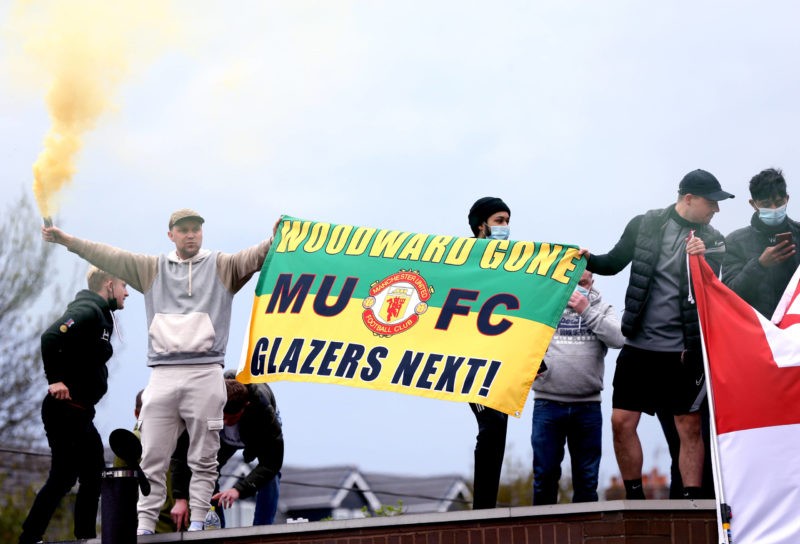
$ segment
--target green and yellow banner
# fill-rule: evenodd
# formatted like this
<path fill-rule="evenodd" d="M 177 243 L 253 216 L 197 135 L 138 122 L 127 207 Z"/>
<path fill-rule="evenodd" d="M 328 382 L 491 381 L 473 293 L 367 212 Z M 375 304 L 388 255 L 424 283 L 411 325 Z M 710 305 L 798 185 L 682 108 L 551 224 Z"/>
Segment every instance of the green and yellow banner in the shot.
<path fill-rule="evenodd" d="M 575 246 L 554 243 L 467 238 L 310 221 L 284 216 L 258 279 L 247 344 L 236 379 L 245 383 L 287 380 L 319 382 L 382 390 L 462 402 L 476 402 L 519 417 L 527 395 L 560 316 L 586 265 Z"/>

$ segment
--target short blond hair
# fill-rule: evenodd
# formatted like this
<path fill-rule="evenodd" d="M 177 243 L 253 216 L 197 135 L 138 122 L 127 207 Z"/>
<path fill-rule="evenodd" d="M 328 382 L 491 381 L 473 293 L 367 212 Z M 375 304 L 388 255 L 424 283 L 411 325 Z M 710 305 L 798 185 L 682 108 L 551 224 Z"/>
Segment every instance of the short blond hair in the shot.
<path fill-rule="evenodd" d="M 115 277 L 107 272 L 104 271 L 93 265 L 91 265 L 88 270 L 86 276 L 89 289 L 93 291 L 98 292 L 106 281 L 115 279 Z"/>

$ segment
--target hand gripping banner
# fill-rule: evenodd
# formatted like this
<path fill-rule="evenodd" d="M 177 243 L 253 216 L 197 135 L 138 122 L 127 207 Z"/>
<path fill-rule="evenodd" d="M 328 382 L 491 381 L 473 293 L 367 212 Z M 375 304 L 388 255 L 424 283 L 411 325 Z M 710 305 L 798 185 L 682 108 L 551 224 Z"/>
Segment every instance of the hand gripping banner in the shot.
<path fill-rule="evenodd" d="M 586 265 L 575 246 L 554 243 L 466 238 L 309 221 L 285 216 L 282 220 L 257 282 L 247 343 L 237 375 L 241 382 L 308 381 L 376 389 L 460 402 L 476 402 L 519 418 L 534 378 L 562 312 Z"/>

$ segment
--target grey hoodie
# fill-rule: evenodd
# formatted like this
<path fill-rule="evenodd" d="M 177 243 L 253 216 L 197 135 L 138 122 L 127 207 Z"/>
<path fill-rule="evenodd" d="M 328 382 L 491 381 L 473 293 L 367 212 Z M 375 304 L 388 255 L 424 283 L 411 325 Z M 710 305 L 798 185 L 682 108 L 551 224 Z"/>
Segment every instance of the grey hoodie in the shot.
<path fill-rule="evenodd" d="M 144 294 L 148 328 L 148 366 L 217 363 L 223 365 L 230 324 L 232 298 L 261 267 L 271 244 L 271 239 L 233 254 L 201 250 L 191 259 L 181 260 L 174 250 L 167 255 L 146 255 L 136 254 L 107 245 L 73 237 L 68 249 L 104 270 L 124 280 L 134 289 Z"/>
<path fill-rule="evenodd" d="M 614 348 L 622 348 L 624 341 L 619 318 L 611 305 L 603 302 L 599 292 L 592 289 L 588 296 L 590 303 L 583 313 L 579 314 L 569 307 L 565 308 L 561 319 L 545 355 L 547 369 L 537 376 L 533 384 L 534 398 L 566 402 L 599 402 L 601 398 L 600 393 L 603 389 L 604 359 L 609 347 Z"/>

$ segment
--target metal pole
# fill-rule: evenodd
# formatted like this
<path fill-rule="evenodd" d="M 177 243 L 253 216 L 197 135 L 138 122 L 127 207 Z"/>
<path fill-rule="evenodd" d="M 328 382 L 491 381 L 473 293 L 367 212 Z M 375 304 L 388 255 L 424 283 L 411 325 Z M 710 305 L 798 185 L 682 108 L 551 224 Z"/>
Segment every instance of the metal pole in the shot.
<path fill-rule="evenodd" d="M 101 542 L 105 544 L 137 544 L 137 511 L 138 491 L 137 472 L 126 467 L 121 468 L 108 468 L 103 472 L 101 484 Z"/>
<path fill-rule="evenodd" d="M 718 531 L 721 544 L 733 544 L 730 528 L 731 510 L 725 502 L 721 472 L 719 468 L 719 450 L 715 416 L 713 390 L 710 369 L 703 330 L 703 325 L 698 311 L 698 318 L 700 326 L 701 345 L 709 408 L 710 442 L 712 461 L 712 471 L 715 489 Z M 687 254 L 687 270 L 692 269 L 688 260 L 692 257 Z M 690 285 L 693 286 L 690 277 Z"/>

